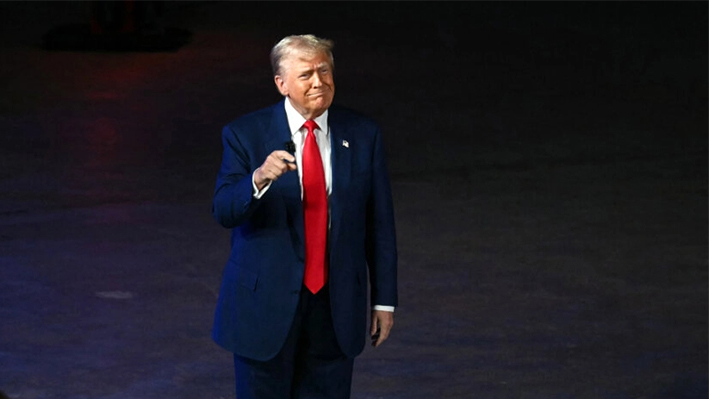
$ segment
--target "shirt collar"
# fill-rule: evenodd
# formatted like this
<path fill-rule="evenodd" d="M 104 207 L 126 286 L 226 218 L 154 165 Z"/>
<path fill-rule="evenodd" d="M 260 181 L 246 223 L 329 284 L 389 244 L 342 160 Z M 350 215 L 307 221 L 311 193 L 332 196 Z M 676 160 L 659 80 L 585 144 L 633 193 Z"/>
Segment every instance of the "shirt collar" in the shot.
<path fill-rule="evenodd" d="M 298 113 L 291 103 L 289 98 L 287 96 L 285 100 L 285 109 L 291 135 L 292 137 L 295 133 L 299 132 L 306 120 L 302 115 Z M 328 126 L 328 109 L 324 113 L 314 119 L 321 131 L 323 131 L 327 135 L 329 131 Z"/>

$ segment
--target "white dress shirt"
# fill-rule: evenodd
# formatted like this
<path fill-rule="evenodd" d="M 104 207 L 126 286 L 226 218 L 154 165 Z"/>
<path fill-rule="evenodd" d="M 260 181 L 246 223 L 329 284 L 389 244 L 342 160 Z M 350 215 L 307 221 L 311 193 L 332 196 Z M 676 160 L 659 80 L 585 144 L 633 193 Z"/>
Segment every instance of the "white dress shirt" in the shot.
<path fill-rule="evenodd" d="M 301 189 L 301 199 L 302 197 L 302 152 L 307 130 L 303 125 L 306 120 L 290 103 L 290 99 L 286 98 L 285 105 L 285 110 L 292 140 L 295 146 L 295 155 L 297 168 Z M 328 121 L 328 110 L 314 119 L 319 128 L 314 130 L 315 136 L 321 155 L 325 177 L 326 187 L 328 198 L 332 191 L 331 143 Z M 256 186 L 252 175 L 253 197 L 257 199 L 261 198 L 270 187 L 272 182 L 267 183 L 260 191 Z M 393 312 L 395 307 L 391 306 L 375 305 L 372 309 Z"/>

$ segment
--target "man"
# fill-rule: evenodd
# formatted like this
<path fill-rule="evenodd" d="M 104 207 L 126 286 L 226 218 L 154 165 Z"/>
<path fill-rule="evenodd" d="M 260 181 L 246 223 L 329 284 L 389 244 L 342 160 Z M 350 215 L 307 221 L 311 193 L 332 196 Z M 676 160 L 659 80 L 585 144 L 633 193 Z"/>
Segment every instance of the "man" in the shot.
<path fill-rule="evenodd" d="M 259 398 L 349 398 L 354 357 L 363 350 L 367 328 L 367 280 L 371 286 L 371 337 L 373 346 L 378 346 L 387 339 L 393 324 L 393 312 L 397 302 L 396 269 L 397 258 L 392 201 L 380 130 L 374 122 L 349 110 L 331 105 L 334 97 L 332 42 L 309 35 L 285 37 L 270 51 L 275 83 L 284 98 L 282 102 L 239 118 L 223 128 L 223 158 L 217 181 L 213 204 L 213 215 L 223 227 L 232 228 L 231 253 L 224 272 L 212 337 L 221 346 L 234 353 L 237 399 Z"/>

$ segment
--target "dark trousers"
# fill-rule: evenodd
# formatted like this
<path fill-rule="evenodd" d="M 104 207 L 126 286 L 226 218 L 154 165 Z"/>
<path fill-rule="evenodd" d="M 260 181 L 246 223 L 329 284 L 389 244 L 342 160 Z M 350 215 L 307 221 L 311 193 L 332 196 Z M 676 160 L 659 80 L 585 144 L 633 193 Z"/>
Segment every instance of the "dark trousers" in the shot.
<path fill-rule="evenodd" d="M 350 399 L 350 394 L 353 364 L 353 360 L 342 353 L 336 340 L 331 315 L 328 285 L 314 295 L 302 286 L 298 308 L 292 325 L 283 348 L 273 359 L 263 362 L 235 355 L 236 393 L 237 399 Z"/>

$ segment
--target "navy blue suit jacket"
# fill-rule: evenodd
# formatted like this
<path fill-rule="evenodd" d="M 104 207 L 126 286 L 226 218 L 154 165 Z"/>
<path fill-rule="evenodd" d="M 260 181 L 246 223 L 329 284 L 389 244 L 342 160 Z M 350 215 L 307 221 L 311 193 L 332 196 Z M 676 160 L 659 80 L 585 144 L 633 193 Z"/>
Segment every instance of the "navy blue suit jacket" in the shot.
<path fill-rule="evenodd" d="M 259 200 L 252 197 L 252 174 L 273 150 L 285 150 L 285 143 L 291 140 L 284 104 L 280 103 L 244 116 L 225 126 L 222 135 L 224 151 L 213 200 L 213 215 L 222 226 L 232 228 L 231 251 L 224 273 L 214 320 L 213 339 L 222 347 L 241 356 L 258 360 L 268 360 L 276 355 L 284 343 L 293 319 L 302 286 L 304 270 L 304 232 L 300 182 L 296 172 L 289 172 L 279 178 Z M 329 110 L 328 120 L 332 150 L 332 187 L 329 203 L 331 220 L 328 242 L 330 273 L 328 279 L 334 328 L 341 351 L 352 358 L 363 350 L 367 331 L 367 282 L 371 285 L 371 304 L 397 306 L 397 259 L 393 211 L 390 186 L 380 130 L 373 121 L 344 108 L 332 106 Z"/>

